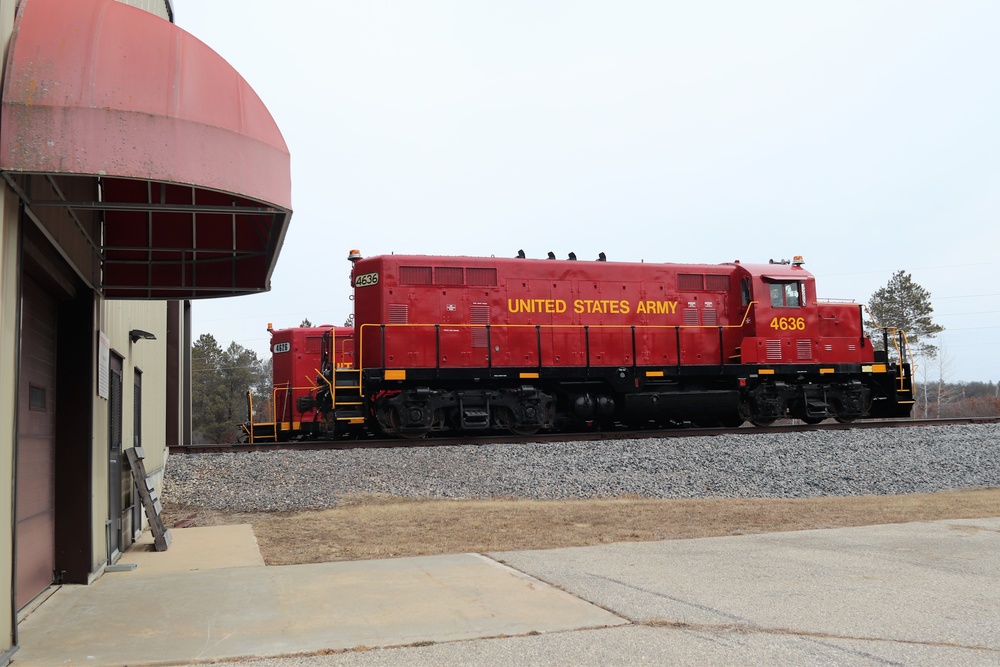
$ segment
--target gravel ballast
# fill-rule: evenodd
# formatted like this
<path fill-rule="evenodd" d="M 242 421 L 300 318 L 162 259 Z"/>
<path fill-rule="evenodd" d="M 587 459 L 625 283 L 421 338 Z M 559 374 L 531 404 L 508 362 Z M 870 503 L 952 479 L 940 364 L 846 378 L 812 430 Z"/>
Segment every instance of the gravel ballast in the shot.
<path fill-rule="evenodd" d="M 420 499 L 475 499 L 498 498 L 552 499 L 607 498 L 625 496 L 652 498 L 775 498 L 922 493 L 969 488 L 1000 487 L 1000 424 L 772 433 L 753 433 L 725 436 L 550 443 L 307 451 L 281 450 L 253 453 L 171 455 L 167 463 L 163 497 L 166 503 L 232 512 L 289 511 L 335 507 L 346 497 L 381 495 Z"/>

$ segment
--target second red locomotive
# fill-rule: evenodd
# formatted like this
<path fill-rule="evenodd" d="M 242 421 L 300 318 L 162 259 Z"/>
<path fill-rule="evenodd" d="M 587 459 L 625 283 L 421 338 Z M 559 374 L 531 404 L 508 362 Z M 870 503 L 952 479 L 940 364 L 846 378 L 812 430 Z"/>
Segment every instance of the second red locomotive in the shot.
<path fill-rule="evenodd" d="M 389 255 L 364 258 L 351 251 L 354 296 L 353 367 L 336 369 L 332 347 L 316 390 L 299 405 L 309 413 L 310 433 L 329 437 L 361 428 L 410 438 L 447 430 L 470 432 L 497 429 L 523 434 L 544 430 L 682 423 L 736 426 L 748 420 L 762 426 L 782 417 L 814 423 L 830 417 L 840 420 L 909 416 L 914 397 L 903 338 L 884 336 L 882 350 L 875 350 L 863 330 L 860 304 L 819 302 L 814 279 L 800 261 L 756 264 L 695 265 L 585 261 Z M 899 351 L 893 360 L 884 350 L 895 343 Z"/>

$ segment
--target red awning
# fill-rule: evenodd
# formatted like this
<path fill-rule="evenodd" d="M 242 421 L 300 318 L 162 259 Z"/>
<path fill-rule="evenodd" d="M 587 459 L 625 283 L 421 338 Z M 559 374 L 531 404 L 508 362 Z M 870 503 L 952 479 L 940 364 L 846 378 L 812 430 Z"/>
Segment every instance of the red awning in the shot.
<path fill-rule="evenodd" d="M 194 37 L 157 16 L 112 0 L 21 0 L 8 56 L 0 116 L 0 171 L 31 208 L 60 207 L 100 252 L 101 270 L 99 281 L 105 296 L 113 298 L 168 299 L 222 296 L 267 290 L 291 214 L 289 152 L 269 111 L 243 78 L 214 51 Z M 82 221 L 91 217 L 94 228 Z"/>

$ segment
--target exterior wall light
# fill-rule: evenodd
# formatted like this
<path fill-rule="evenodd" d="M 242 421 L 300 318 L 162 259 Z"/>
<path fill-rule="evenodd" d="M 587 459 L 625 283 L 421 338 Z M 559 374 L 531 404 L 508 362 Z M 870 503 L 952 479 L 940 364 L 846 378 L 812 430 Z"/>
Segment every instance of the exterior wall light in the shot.
<path fill-rule="evenodd" d="M 132 343 L 136 343 L 139 339 L 150 340 L 156 340 L 155 335 L 149 332 L 142 330 L 138 329 L 130 330 L 129 335 Z"/>

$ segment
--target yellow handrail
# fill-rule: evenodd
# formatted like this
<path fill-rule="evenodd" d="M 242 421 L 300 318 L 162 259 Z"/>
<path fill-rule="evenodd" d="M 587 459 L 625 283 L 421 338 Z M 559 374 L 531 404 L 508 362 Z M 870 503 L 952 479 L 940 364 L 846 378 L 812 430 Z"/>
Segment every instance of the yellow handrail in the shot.
<path fill-rule="evenodd" d="M 458 323 L 454 324 L 434 323 L 408 323 L 404 324 L 378 323 L 364 323 L 360 325 L 359 332 L 360 340 L 356 341 L 355 367 L 360 372 L 363 368 L 363 353 L 364 331 L 366 327 L 409 328 L 429 327 L 466 328 L 479 328 L 534 329 L 538 328 L 551 330 L 560 329 L 629 329 L 633 328 L 637 330 L 708 329 L 716 330 L 721 329 L 739 329 L 744 327 L 749 318 L 752 307 L 759 302 L 755 300 L 748 304 L 739 324 L 719 325 L 656 325 L 598 324 L 592 325 L 574 324 L 476 324 Z"/>
<path fill-rule="evenodd" d="M 891 339 L 897 356 L 900 360 L 897 376 L 899 383 L 899 389 L 906 389 L 905 384 L 905 378 L 903 374 L 903 358 L 908 357 L 912 360 L 913 358 L 905 330 L 897 327 L 882 327 L 877 321 L 875 317 L 866 304 L 862 304 L 865 311 L 876 328 L 885 330 L 888 338 Z M 912 385 L 912 378 L 916 371 L 917 367 L 915 363 L 911 360 L 911 387 Z M 898 339 L 901 335 L 902 341 L 902 348 Z"/>

